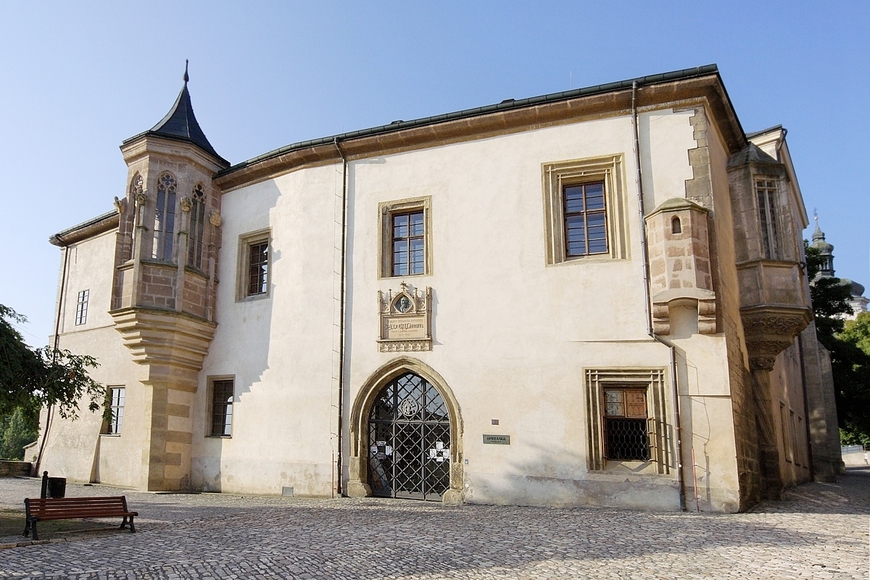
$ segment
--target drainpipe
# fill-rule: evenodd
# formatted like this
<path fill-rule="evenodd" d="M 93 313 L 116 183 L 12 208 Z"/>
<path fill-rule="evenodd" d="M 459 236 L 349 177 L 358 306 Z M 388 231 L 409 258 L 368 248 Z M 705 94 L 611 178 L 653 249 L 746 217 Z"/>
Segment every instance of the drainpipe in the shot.
<path fill-rule="evenodd" d="M 63 261 L 61 281 L 59 293 L 53 344 L 52 361 L 56 361 L 56 352 L 59 346 L 59 340 L 60 324 L 65 296 L 65 290 L 68 273 L 68 268 L 69 246 L 58 236 L 56 236 L 58 241 L 63 244 L 64 257 Z M 36 460 L 31 470 L 31 476 L 35 476 L 39 473 L 39 469 L 52 420 L 53 412 L 53 405 L 49 405 L 46 416 L 46 423 Z"/>
<path fill-rule="evenodd" d="M 346 251 L 347 229 L 347 174 L 348 162 L 339 144 L 339 140 L 336 136 L 334 143 L 342 161 L 342 211 L 341 228 L 342 232 L 341 245 L 340 300 L 340 323 L 339 330 L 340 334 L 339 353 L 338 394 L 337 463 L 336 467 L 337 473 L 337 490 L 339 495 L 343 495 L 342 473 L 343 418 L 344 378 L 345 354 L 346 347 L 345 324 L 346 300 L 346 264 L 347 258 Z"/>
<path fill-rule="evenodd" d="M 638 85 L 636 81 L 632 84 L 632 117 L 634 148 L 635 152 L 637 189 L 638 193 L 638 213 L 640 228 L 640 240 L 643 259 L 643 282 L 645 298 L 644 305 L 647 324 L 647 333 L 651 338 L 667 347 L 670 353 L 670 366 L 671 384 L 674 401 L 674 425 L 676 433 L 675 441 L 679 487 L 679 502 L 681 511 L 686 511 L 686 498 L 682 456 L 682 438 L 680 405 L 676 361 L 676 346 L 669 341 L 655 334 L 652 322 L 648 248 L 646 240 L 646 233 L 644 199 L 637 105 L 637 91 Z"/>

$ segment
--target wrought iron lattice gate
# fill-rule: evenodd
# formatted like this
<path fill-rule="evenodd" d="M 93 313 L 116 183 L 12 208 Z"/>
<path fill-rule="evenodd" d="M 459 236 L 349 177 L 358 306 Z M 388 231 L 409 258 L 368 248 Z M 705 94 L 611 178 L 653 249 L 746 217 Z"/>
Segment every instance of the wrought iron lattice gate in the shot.
<path fill-rule="evenodd" d="M 409 372 L 395 379 L 384 387 L 374 404 L 369 419 L 369 480 L 374 496 L 404 498 L 438 501 L 449 488 L 450 476 L 450 450 L 451 440 L 449 412 L 442 397 L 430 383 L 418 375 Z"/>

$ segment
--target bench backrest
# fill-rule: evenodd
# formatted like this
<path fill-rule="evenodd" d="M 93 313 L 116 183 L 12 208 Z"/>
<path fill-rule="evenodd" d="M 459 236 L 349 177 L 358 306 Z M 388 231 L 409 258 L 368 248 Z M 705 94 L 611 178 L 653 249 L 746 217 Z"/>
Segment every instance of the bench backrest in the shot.
<path fill-rule="evenodd" d="M 87 517 L 96 513 L 107 515 L 121 515 L 128 512 L 125 496 L 109 496 L 105 497 L 48 498 L 32 498 L 24 499 L 28 517 L 33 516 L 41 518 L 62 517 Z"/>

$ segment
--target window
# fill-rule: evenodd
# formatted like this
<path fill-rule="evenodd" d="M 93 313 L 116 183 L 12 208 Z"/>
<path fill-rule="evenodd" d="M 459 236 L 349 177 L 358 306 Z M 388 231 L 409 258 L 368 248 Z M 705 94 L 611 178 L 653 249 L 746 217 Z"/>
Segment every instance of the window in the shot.
<path fill-rule="evenodd" d="M 116 435 L 120 434 L 121 427 L 123 422 L 125 398 L 125 387 L 109 387 L 107 394 L 107 404 L 110 410 L 111 416 L 104 425 L 103 433 L 106 434 Z"/>
<path fill-rule="evenodd" d="M 210 435 L 216 437 L 231 437 L 231 432 L 234 390 L 234 381 L 231 379 L 213 380 L 211 391 L 211 424 Z"/>
<path fill-rule="evenodd" d="M 424 274 L 424 245 L 425 241 L 424 228 L 424 215 L 422 211 L 392 214 L 392 265 L 391 272 L 392 276 L 399 276 Z"/>
<path fill-rule="evenodd" d="M 89 295 L 89 290 L 83 290 L 78 292 L 76 307 L 75 321 L 75 325 L 85 325 L 87 318 Z"/>
<path fill-rule="evenodd" d="M 563 186 L 566 256 L 571 257 L 606 253 L 608 248 L 604 188 L 604 181 Z"/>
<path fill-rule="evenodd" d="M 587 426 L 587 453 L 589 469 L 599 471 L 624 465 L 628 462 L 634 472 L 668 473 L 671 467 L 668 455 L 665 416 L 665 386 L 664 371 L 659 369 L 587 369 L 585 374 L 586 382 Z"/>
<path fill-rule="evenodd" d="M 758 178 L 755 182 L 760 224 L 762 248 L 763 256 L 768 259 L 777 259 L 779 255 L 779 237 L 777 221 L 777 180 L 772 178 Z"/>
<path fill-rule="evenodd" d="M 193 190 L 188 243 L 188 265 L 202 270 L 203 245 L 205 222 L 205 196 L 204 189 L 202 184 L 197 184 Z"/>
<path fill-rule="evenodd" d="M 158 177 L 157 200 L 155 209 L 154 236 L 152 255 L 154 259 L 165 261 L 172 261 L 174 235 L 176 195 L 177 186 L 175 178 L 170 173 L 164 173 Z"/>
<path fill-rule="evenodd" d="M 431 273 L 431 252 L 430 197 L 424 197 L 379 204 L 381 218 L 380 229 L 381 249 L 380 253 L 381 277 L 392 277 L 424 275 Z"/>
<path fill-rule="evenodd" d="M 240 239 L 239 298 L 241 300 L 248 298 L 265 297 L 269 294 L 270 274 L 270 245 L 269 230 L 246 235 Z"/>
<path fill-rule="evenodd" d="M 645 461 L 649 460 L 650 441 L 648 437 L 646 392 L 646 388 L 637 388 L 630 386 L 604 387 L 605 410 L 603 430 L 604 434 L 604 458 L 611 460 L 624 460 Z"/>
<path fill-rule="evenodd" d="M 623 163 L 621 155 L 542 164 L 546 234 L 546 258 L 549 265 L 592 257 L 621 259 L 627 257 L 627 227 L 624 214 L 624 190 Z"/>

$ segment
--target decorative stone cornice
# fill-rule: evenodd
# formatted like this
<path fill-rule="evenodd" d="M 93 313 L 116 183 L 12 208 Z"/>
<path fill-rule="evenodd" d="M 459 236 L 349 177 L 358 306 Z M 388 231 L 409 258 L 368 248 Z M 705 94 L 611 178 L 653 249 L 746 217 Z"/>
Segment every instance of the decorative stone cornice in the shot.
<path fill-rule="evenodd" d="M 743 323 L 751 369 L 772 370 L 777 356 L 792 344 L 793 340 L 809 323 L 811 319 L 811 312 L 809 308 L 763 307 L 741 308 L 741 318 Z"/>
<path fill-rule="evenodd" d="M 216 324 L 187 314 L 139 307 L 121 309 L 110 312 L 115 322 L 115 327 L 122 336 L 124 344 L 130 349 L 134 362 L 150 365 L 157 370 L 149 377 L 151 381 L 164 381 L 175 382 L 172 377 L 185 378 L 177 384 L 173 384 L 173 388 L 184 390 L 195 390 L 196 382 L 190 383 L 190 377 L 195 375 L 201 368 L 216 328 Z"/>

